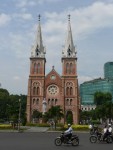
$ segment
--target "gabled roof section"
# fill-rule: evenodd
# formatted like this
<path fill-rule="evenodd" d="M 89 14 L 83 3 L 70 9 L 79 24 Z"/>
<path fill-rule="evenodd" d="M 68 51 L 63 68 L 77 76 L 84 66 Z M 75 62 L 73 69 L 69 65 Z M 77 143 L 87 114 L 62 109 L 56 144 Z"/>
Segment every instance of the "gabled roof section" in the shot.
<path fill-rule="evenodd" d="M 40 16 L 39 14 L 38 25 L 36 39 L 36 41 L 32 48 L 31 57 L 39 57 L 44 58 L 45 56 L 45 49 L 43 45 L 42 36 L 41 27 L 40 20 Z"/>
<path fill-rule="evenodd" d="M 62 57 L 72 58 L 76 58 L 75 45 L 74 47 L 72 33 L 71 29 L 70 16 L 71 15 L 68 15 L 68 29 L 67 38 L 66 39 L 64 48 L 62 52 Z"/>
<path fill-rule="evenodd" d="M 54 75 L 61 79 L 61 76 L 55 71 L 54 66 L 52 66 L 52 70 L 46 75 L 46 79 L 49 75 L 50 76 Z"/>

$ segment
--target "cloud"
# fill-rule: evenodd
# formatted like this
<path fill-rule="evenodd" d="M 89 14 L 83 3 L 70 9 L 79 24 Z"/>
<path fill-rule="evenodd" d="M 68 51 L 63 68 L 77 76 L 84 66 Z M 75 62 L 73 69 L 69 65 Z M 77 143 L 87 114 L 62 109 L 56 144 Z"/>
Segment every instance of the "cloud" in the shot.
<path fill-rule="evenodd" d="M 15 53 L 15 57 L 20 58 L 25 58 L 29 57 L 27 51 L 30 47 L 29 46 L 29 40 L 25 38 L 30 36 L 25 32 L 24 31 L 24 35 L 15 33 L 14 35 L 14 33 L 10 33 L 9 36 L 10 43 L 9 44 L 10 44 L 9 51 L 11 51 L 12 54 L 13 52 L 13 56 Z M 6 45 L 8 46 L 8 44 Z"/>
<path fill-rule="evenodd" d="M 20 80 L 20 77 L 18 76 L 14 76 L 13 79 L 16 80 Z"/>
<path fill-rule="evenodd" d="M 18 0 L 18 2 L 16 4 L 17 7 L 21 8 L 30 7 L 28 6 L 32 7 L 37 5 L 38 4 L 44 4 L 46 2 L 50 3 L 61 2 L 61 0 Z"/>
<path fill-rule="evenodd" d="M 87 76 L 78 76 L 79 84 L 80 84 L 86 81 L 94 80 L 94 79 L 98 77 L 93 76 L 95 77 Z"/>
<path fill-rule="evenodd" d="M 92 5 L 87 7 L 88 8 L 79 9 L 72 12 L 72 17 L 73 15 L 75 16 L 75 20 L 73 20 L 75 25 L 76 25 L 77 31 L 76 30 L 77 35 L 89 34 L 90 33 L 94 32 L 98 29 L 100 29 L 108 27 L 113 27 L 113 4 L 111 3 L 108 4 L 100 2 L 97 2 L 93 4 Z"/>
<path fill-rule="evenodd" d="M 20 8 L 21 8 L 29 6 L 33 6 L 37 3 L 36 2 L 35 0 L 18 0 L 17 4 L 15 5 Z"/>
<path fill-rule="evenodd" d="M 3 13 L 1 14 L 0 15 L 0 27 L 4 27 L 3 26 L 8 24 L 11 20 L 11 19 L 10 15 L 8 15 Z"/>
<path fill-rule="evenodd" d="M 56 31 L 56 26 L 57 28 L 62 30 L 62 29 L 66 23 L 67 20 L 65 18 L 65 20 L 63 19 L 67 16 L 65 15 L 71 14 L 71 20 L 72 28 L 75 28 L 74 33 L 76 36 L 80 38 L 96 31 L 98 30 L 96 29 L 100 29 L 108 27 L 113 27 L 113 3 L 106 3 L 100 2 L 96 2 L 91 5 L 86 7 L 83 7 L 78 9 L 74 8 L 74 7 L 61 13 L 45 13 L 45 14 L 49 21 L 44 25 L 47 27 L 47 31 L 51 29 L 51 31 Z M 59 27 L 58 24 L 59 22 L 60 22 Z M 61 20 L 59 21 L 57 20 Z"/>
<path fill-rule="evenodd" d="M 21 13 L 16 13 L 12 15 L 13 17 L 13 18 L 17 19 L 30 20 L 34 17 L 32 17 L 32 14 L 28 13 L 23 13 L 25 12 Z"/>

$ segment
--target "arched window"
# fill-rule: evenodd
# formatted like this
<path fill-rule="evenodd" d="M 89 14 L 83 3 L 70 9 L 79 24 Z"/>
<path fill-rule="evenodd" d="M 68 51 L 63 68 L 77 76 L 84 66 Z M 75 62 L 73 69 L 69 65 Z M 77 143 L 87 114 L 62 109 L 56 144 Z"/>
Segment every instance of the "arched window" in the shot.
<path fill-rule="evenodd" d="M 39 103 L 39 99 L 37 99 L 36 102 L 37 106 Z"/>
<path fill-rule="evenodd" d="M 68 49 L 67 53 L 68 51 L 68 55 L 70 58 L 72 51 L 71 53 L 70 45 L 69 45 Z"/>
<path fill-rule="evenodd" d="M 66 95 L 69 95 L 69 87 L 67 87 L 66 90 Z"/>
<path fill-rule="evenodd" d="M 40 95 L 40 89 L 41 88 L 37 87 L 37 95 Z"/>
<path fill-rule="evenodd" d="M 54 99 L 51 100 L 51 105 L 54 105 Z"/>
<path fill-rule="evenodd" d="M 48 99 L 48 105 L 50 105 L 51 101 L 50 103 L 50 99 Z"/>
<path fill-rule="evenodd" d="M 70 99 L 70 105 L 72 105 L 72 99 Z"/>
<path fill-rule="evenodd" d="M 36 95 L 36 87 L 33 87 L 33 95 Z"/>
<path fill-rule="evenodd" d="M 34 65 L 34 73 L 36 73 L 37 67 L 36 62 Z"/>
<path fill-rule="evenodd" d="M 67 63 L 66 66 L 66 73 L 69 73 L 69 63 Z"/>
<path fill-rule="evenodd" d="M 70 95 L 73 95 L 73 89 L 74 88 L 70 87 Z"/>
<path fill-rule="evenodd" d="M 57 99 L 55 99 L 55 105 L 57 105 Z"/>
<path fill-rule="evenodd" d="M 35 99 L 33 99 L 33 104 L 35 104 Z"/>
<path fill-rule="evenodd" d="M 74 64 L 70 63 L 70 73 L 74 72 L 73 71 L 73 65 Z"/>
<path fill-rule="evenodd" d="M 37 68 L 37 73 L 40 73 L 40 63 L 38 63 Z"/>
<path fill-rule="evenodd" d="M 36 55 L 39 56 L 40 52 L 38 46 L 37 44 Z"/>
<path fill-rule="evenodd" d="M 69 103 L 69 99 L 66 99 L 66 105 L 67 107 Z"/>

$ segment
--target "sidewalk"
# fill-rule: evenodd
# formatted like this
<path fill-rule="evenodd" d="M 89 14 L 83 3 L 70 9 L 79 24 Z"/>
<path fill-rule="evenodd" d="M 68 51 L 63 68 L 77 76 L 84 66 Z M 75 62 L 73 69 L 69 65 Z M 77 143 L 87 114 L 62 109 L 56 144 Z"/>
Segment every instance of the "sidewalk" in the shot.
<path fill-rule="evenodd" d="M 3 132 L 1 133 L 5 132 L 3 133 L 8 132 L 12 133 L 19 132 L 47 132 L 49 128 L 47 127 L 31 127 L 25 126 L 21 126 L 20 131 L 16 130 L 17 129 L 13 130 L 15 129 L 4 130 L 0 130 L 0 133 Z"/>
<path fill-rule="evenodd" d="M 5 132 L 15 133 L 16 131 L 18 134 L 18 132 L 22 133 L 26 132 L 24 133 L 31 132 L 35 132 L 33 133 L 38 132 L 61 132 L 63 131 L 53 130 L 55 129 L 50 130 L 49 127 L 32 127 L 26 126 L 22 126 L 21 129 L 23 129 L 19 131 L 17 130 L 12 130 L 14 129 L 10 130 L 12 129 L 8 130 L 0 130 L 0 132 L 4 133 L 2 132 L 6 133 Z M 88 133 L 90 131 L 72 131 L 75 133 L 80 133 L 80 132 L 84 133 Z"/>
<path fill-rule="evenodd" d="M 27 127 L 27 129 L 23 131 L 26 132 L 44 132 L 48 131 L 49 128 L 47 127 Z"/>

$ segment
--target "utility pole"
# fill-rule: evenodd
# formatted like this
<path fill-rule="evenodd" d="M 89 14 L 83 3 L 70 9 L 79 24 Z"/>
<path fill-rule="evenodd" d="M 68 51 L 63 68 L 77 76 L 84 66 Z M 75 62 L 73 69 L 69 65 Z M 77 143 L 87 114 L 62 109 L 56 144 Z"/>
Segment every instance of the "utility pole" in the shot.
<path fill-rule="evenodd" d="M 18 132 L 20 132 L 20 128 L 21 116 L 21 99 L 19 99 L 19 108 L 18 121 Z"/>

